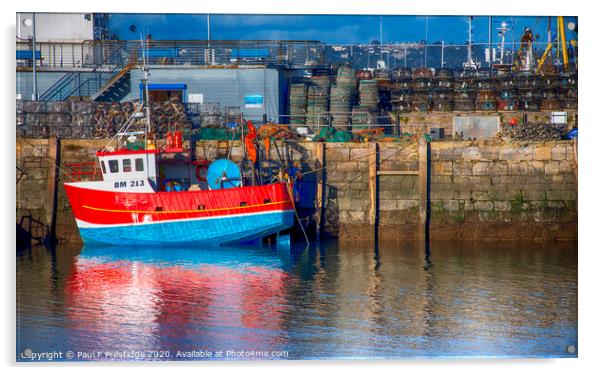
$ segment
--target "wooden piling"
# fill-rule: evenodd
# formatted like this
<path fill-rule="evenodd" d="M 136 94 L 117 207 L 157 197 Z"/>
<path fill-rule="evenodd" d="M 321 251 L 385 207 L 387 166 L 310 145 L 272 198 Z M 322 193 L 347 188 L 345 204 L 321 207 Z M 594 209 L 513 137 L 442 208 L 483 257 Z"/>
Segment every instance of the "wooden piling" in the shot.
<path fill-rule="evenodd" d="M 428 224 L 428 191 L 429 175 L 428 177 L 429 169 L 429 143 L 422 136 L 418 142 L 419 168 L 418 185 L 419 183 L 419 210 L 420 224 L 422 229 L 425 229 Z"/>
<path fill-rule="evenodd" d="M 577 187 L 578 185 L 578 139 L 577 137 L 573 139 L 572 146 L 574 169 L 575 176 Z"/>
<path fill-rule="evenodd" d="M 46 223 L 48 226 L 48 230 L 47 237 L 53 241 L 56 237 L 56 215 L 58 191 L 58 171 L 60 160 L 60 142 L 56 135 L 49 137 L 48 144 L 48 154 L 49 158 L 47 180 L 47 185 L 46 198 L 47 202 L 46 207 L 47 207 L 46 214 Z"/>
<path fill-rule="evenodd" d="M 369 149 L 369 186 L 370 202 L 370 206 L 368 214 L 368 220 L 370 225 L 376 225 L 377 221 L 377 189 L 378 159 L 378 144 L 375 142 L 371 142 Z"/>
<path fill-rule="evenodd" d="M 315 218 L 316 228 L 316 235 L 319 239 L 322 233 L 323 224 L 324 200 L 325 189 L 324 188 L 324 175 L 325 171 L 324 167 L 325 163 L 325 146 L 324 142 L 316 142 L 314 145 L 314 153 L 315 157 L 314 168 L 317 171 L 315 175 L 316 187 L 316 198 L 315 196 L 316 206 Z"/>

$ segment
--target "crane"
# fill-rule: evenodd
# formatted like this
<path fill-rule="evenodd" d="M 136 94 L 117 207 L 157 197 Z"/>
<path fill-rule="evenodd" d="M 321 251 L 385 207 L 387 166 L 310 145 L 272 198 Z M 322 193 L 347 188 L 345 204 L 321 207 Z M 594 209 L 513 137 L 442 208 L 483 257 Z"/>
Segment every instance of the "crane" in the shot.
<path fill-rule="evenodd" d="M 549 18 L 548 27 L 548 43 L 546 48 L 540 58 L 537 65 L 537 73 L 541 73 L 543 67 L 554 46 L 553 44 L 554 38 L 558 42 L 557 53 L 562 52 L 562 64 L 565 69 L 567 69 L 569 65 L 569 58 L 566 39 L 564 16 L 557 16 L 557 33 L 552 39 L 551 34 L 551 21 Z M 575 30 L 575 24 L 569 22 L 569 30 Z M 575 49 L 577 44 L 576 40 L 571 40 L 570 43 Z"/>

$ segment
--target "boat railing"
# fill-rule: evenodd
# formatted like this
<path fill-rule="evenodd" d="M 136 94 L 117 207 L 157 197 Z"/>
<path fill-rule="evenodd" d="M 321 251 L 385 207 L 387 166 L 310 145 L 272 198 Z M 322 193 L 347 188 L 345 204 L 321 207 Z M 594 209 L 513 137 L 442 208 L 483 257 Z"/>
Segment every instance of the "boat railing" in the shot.
<path fill-rule="evenodd" d="M 70 178 L 72 182 L 87 181 L 95 181 L 100 180 L 102 175 L 100 170 L 97 167 L 96 162 L 81 162 L 79 163 L 65 163 L 64 165 L 66 169 L 67 174 L 67 178 Z"/>

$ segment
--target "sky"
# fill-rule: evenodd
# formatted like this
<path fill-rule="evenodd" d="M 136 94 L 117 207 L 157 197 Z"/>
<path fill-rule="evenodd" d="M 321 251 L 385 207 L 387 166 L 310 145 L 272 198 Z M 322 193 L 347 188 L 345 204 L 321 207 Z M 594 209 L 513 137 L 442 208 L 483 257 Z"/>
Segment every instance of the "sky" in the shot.
<path fill-rule="evenodd" d="M 238 39 L 251 40 L 318 40 L 328 44 L 347 44 L 368 43 L 379 38 L 379 24 L 380 16 L 334 15 L 234 15 L 220 14 L 211 16 L 211 40 L 234 40 Z M 111 14 L 109 28 L 122 39 L 138 39 L 138 35 L 129 30 L 130 25 L 136 25 L 138 30 L 148 30 L 153 39 L 170 40 L 207 40 L 207 14 Z M 404 42 L 427 40 L 431 42 L 443 41 L 447 44 L 464 44 L 468 39 L 468 17 L 450 16 L 388 16 L 382 16 L 383 28 L 383 43 Z M 520 38 L 521 32 L 525 26 L 531 27 L 535 33 L 541 35 L 541 43 L 546 41 L 548 17 L 518 16 L 493 16 L 493 42 L 498 41 L 495 29 L 501 21 L 514 21 L 515 37 Z M 473 23 L 473 42 L 488 42 L 488 16 L 475 16 Z M 556 23 L 552 18 L 552 29 Z"/>

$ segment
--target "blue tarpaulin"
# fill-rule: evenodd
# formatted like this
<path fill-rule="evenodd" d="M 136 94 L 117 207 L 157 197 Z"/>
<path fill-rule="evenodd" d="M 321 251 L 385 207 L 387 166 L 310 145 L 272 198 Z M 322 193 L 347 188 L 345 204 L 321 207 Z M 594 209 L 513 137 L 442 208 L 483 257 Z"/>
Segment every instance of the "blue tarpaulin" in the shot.
<path fill-rule="evenodd" d="M 19 60 L 32 60 L 33 58 L 33 54 L 31 50 L 17 50 L 16 53 L 16 59 Z M 40 51 L 36 51 L 36 59 L 41 59 L 41 55 Z"/>
<path fill-rule="evenodd" d="M 186 90 L 188 85 L 184 84 L 175 84 L 171 83 L 167 84 L 149 83 L 148 86 L 149 90 Z M 144 89 L 144 86 L 141 82 L 139 86 L 141 88 L 139 89 Z"/>

